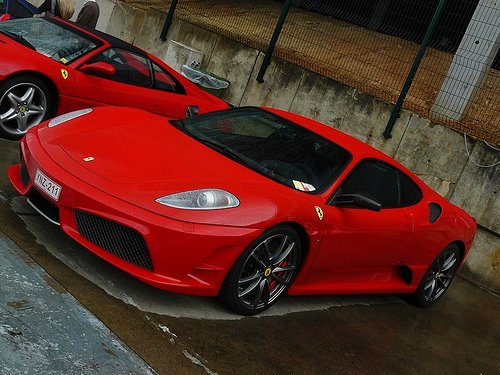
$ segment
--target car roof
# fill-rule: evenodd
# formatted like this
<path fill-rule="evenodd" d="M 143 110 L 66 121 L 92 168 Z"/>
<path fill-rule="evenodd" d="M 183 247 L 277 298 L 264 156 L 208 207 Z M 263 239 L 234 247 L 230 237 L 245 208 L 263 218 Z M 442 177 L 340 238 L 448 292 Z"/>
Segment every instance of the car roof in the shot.
<path fill-rule="evenodd" d="M 86 36 L 89 34 L 109 44 L 111 47 L 116 48 L 124 49 L 142 56 L 148 57 L 148 54 L 143 50 L 127 42 L 108 34 L 94 29 L 82 28 L 71 21 L 67 21 L 53 16 L 46 16 L 45 18 L 51 22 L 56 24 L 62 27 L 69 28 L 73 31 L 82 35 Z"/>

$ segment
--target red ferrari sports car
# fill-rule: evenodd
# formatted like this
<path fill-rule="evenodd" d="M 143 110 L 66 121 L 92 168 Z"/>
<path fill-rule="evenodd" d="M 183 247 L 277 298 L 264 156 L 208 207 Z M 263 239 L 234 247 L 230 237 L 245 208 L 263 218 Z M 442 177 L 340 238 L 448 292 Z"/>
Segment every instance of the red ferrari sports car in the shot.
<path fill-rule="evenodd" d="M 0 22 L 0 136 L 11 139 L 20 139 L 29 128 L 54 115 L 83 108 L 106 105 L 113 105 L 134 107 L 170 117 L 185 118 L 188 106 L 201 113 L 229 107 L 224 101 L 202 90 L 154 56 L 132 45 L 101 32 L 84 30 L 71 23 L 52 17 L 40 18 L 25 18 Z"/>
<path fill-rule="evenodd" d="M 196 295 L 219 296 L 226 306 L 240 314 L 251 315 L 267 309 L 286 291 L 289 295 L 343 293 L 410 293 L 417 305 L 426 306 L 438 300 L 448 288 L 457 269 L 471 247 L 476 228 L 475 219 L 434 192 L 398 162 L 369 146 L 334 129 L 303 117 L 274 109 L 246 107 L 223 110 L 179 120 L 162 117 L 136 109 L 101 107 L 68 113 L 31 129 L 20 142 L 21 162 L 8 168 L 10 181 L 36 210 L 89 250 L 146 283 L 165 290 Z"/>

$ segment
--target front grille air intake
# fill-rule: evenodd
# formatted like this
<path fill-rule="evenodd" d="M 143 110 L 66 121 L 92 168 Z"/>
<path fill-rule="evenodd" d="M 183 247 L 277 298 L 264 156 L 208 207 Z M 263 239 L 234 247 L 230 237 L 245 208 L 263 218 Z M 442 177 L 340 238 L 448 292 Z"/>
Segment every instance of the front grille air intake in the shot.
<path fill-rule="evenodd" d="M 35 189 L 31 189 L 27 200 L 30 205 L 39 213 L 53 224 L 59 225 L 60 219 L 59 208 L 48 199 L 47 199 L 40 193 Z"/>
<path fill-rule="evenodd" d="M 78 232 L 85 238 L 106 251 L 128 262 L 151 271 L 154 270 L 147 245 L 140 233 L 133 229 L 95 215 L 80 211 L 75 211 L 75 215 Z"/>

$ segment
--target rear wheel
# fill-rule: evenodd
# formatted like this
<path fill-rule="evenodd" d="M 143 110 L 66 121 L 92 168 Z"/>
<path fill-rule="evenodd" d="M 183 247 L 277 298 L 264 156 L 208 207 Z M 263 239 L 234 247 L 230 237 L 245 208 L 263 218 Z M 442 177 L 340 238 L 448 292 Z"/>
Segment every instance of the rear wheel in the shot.
<path fill-rule="evenodd" d="M 300 238 L 294 230 L 287 226 L 278 226 L 267 231 L 251 244 L 236 261 L 227 276 L 221 288 L 220 297 L 222 301 L 230 310 L 243 315 L 254 315 L 269 308 L 286 290 L 297 274 L 301 258 L 301 247 Z"/>
<path fill-rule="evenodd" d="M 440 253 L 429 267 L 426 273 L 422 279 L 419 286 L 416 291 L 411 297 L 412 301 L 419 306 L 424 307 L 430 306 L 442 297 L 450 285 L 458 267 L 459 261 L 459 250 L 457 245 L 453 244 L 448 246 Z"/>
<path fill-rule="evenodd" d="M 52 99 L 49 90 L 43 81 L 35 77 L 27 75 L 10 78 L 1 84 L 0 89 L 0 136 L 8 139 L 17 140 L 21 139 L 28 130 L 41 122 L 49 116 L 52 108 Z"/>

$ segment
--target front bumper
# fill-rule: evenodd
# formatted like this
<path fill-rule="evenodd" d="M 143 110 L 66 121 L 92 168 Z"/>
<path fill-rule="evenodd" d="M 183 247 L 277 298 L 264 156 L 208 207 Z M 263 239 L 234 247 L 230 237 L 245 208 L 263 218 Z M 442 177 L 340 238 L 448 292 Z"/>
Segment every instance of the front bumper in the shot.
<path fill-rule="evenodd" d="M 262 233 L 262 229 L 207 225 L 180 221 L 157 214 L 112 196 L 84 182 L 62 168 L 46 153 L 33 136 L 28 135 L 20 142 L 21 152 L 21 163 L 9 167 L 7 172 L 10 180 L 19 193 L 28 197 L 33 206 L 52 221 L 58 223 L 63 231 L 83 246 L 107 261 L 140 280 L 161 289 L 187 294 L 209 296 L 216 296 L 225 276 L 237 258 L 252 241 Z M 62 188 L 58 201 L 53 200 L 32 181 L 38 169 Z M 47 207 L 51 208 L 52 213 L 45 214 Z"/>

